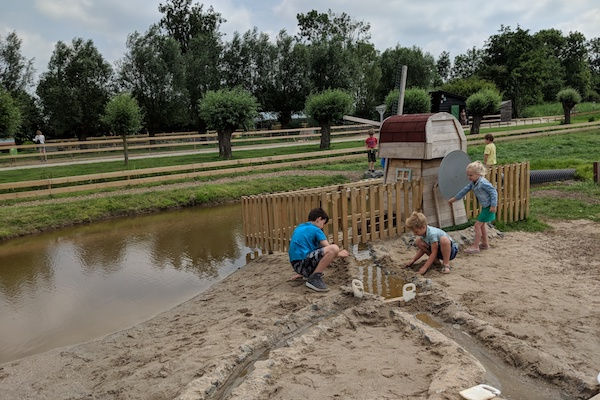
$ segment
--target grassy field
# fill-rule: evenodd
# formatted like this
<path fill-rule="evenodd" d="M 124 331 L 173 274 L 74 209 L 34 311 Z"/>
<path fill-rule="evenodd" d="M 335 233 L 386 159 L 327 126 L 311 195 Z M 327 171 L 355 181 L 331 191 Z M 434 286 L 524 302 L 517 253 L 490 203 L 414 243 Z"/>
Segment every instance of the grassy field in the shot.
<path fill-rule="evenodd" d="M 210 183 L 213 178 L 196 179 L 197 185 L 187 188 L 132 194 L 117 194 L 110 196 L 52 204 L 25 205 L 19 206 L 17 201 L 6 202 L 0 209 L 0 240 L 20 235 L 74 224 L 94 221 L 119 216 L 147 213 L 172 208 L 237 200 L 240 196 L 343 183 L 349 179 L 341 175 L 329 176 L 320 175 L 307 177 L 287 174 L 283 168 L 281 176 L 273 178 L 253 178 L 252 173 L 245 174 L 246 181 L 223 184 Z M 597 151 L 600 147 L 600 130 L 590 132 L 560 135 L 502 142 L 497 143 L 499 163 L 509 163 L 529 160 L 533 169 L 576 168 L 579 176 L 586 180 L 578 184 L 554 189 L 583 193 L 584 199 L 548 197 L 542 200 L 533 198 L 531 218 L 527 221 L 497 226 L 503 230 L 542 230 L 548 228 L 542 221 L 551 218 L 586 218 L 600 220 L 600 207 L 597 203 L 584 200 L 590 198 L 600 198 L 598 186 L 591 183 L 592 161 L 598 161 Z M 5 171 L 0 174 L 0 181 L 38 179 L 44 175 L 62 176 L 100 172 L 125 169 L 121 162 L 115 162 L 29 170 Z M 128 168 L 139 168 L 218 160 L 215 155 L 197 155 L 165 158 L 134 160 Z M 234 152 L 234 157 L 240 158 L 313 151 L 318 151 L 318 146 L 312 146 Z M 352 162 L 307 166 L 306 170 L 352 171 L 366 170 L 366 159 Z M 469 146 L 469 154 L 472 159 L 482 159 L 484 145 Z M 336 144 L 332 147 L 336 149 L 363 146 L 362 141 Z"/>
<path fill-rule="evenodd" d="M 523 111 L 522 114 L 522 118 L 539 117 L 555 115 L 563 115 L 563 111 L 561 103 L 556 102 L 554 103 L 548 103 L 530 106 L 526 107 Z M 574 111 L 581 113 L 581 112 L 600 111 L 600 103 L 588 102 L 582 102 L 584 103 L 577 104 Z"/>

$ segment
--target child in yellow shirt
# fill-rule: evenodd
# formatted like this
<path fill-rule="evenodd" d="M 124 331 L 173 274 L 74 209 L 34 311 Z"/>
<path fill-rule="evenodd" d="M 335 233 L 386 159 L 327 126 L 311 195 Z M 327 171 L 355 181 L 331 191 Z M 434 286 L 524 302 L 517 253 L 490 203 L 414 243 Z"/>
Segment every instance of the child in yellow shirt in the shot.
<path fill-rule="evenodd" d="M 489 167 L 494 165 L 497 163 L 496 156 L 496 147 L 494 143 L 493 144 L 494 139 L 493 135 L 488 133 L 484 137 L 486 145 L 484 151 L 484 165 Z"/>

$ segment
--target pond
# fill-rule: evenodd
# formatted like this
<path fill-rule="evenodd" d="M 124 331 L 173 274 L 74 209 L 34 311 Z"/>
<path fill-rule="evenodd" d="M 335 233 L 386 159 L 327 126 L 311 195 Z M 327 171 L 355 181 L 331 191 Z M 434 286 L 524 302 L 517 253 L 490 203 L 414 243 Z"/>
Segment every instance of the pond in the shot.
<path fill-rule="evenodd" d="M 5 362 L 58 347 L 90 340 L 140 323 L 191 298 L 246 264 L 247 255 L 253 251 L 244 245 L 240 204 L 205 208 L 195 208 L 101 222 L 12 240 L 0 244 L 0 363 Z"/>

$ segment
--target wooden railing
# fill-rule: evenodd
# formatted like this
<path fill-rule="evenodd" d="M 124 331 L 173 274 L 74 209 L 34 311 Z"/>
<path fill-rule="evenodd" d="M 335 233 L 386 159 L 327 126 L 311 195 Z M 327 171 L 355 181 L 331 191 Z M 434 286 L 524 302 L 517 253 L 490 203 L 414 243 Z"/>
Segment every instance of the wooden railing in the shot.
<path fill-rule="evenodd" d="M 412 211 L 421 209 L 423 188 L 420 179 L 409 182 L 399 182 L 395 184 L 383 184 L 381 180 L 367 180 L 351 184 L 264 195 L 242 197 L 243 224 L 246 243 L 249 247 L 260 248 L 264 251 L 286 251 L 293 231 L 298 224 L 306 222 L 309 211 L 316 207 L 321 207 L 328 213 L 330 220 L 323 229 L 329 241 L 347 249 L 352 245 L 397 236 L 406 231 L 404 221 Z"/>
<path fill-rule="evenodd" d="M 488 168 L 486 177 L 497 190 L 498 196 L 497 221 L 510 222 L 514 222 L 525 219 L 529 216 L 530 198 L 530 166 L 528 162 L 503 165 L 498 165 L 492 168 Z M 475 218 L 482 209 L 472 192 L 469 192 L 465 198 L 466 218 Z"/>

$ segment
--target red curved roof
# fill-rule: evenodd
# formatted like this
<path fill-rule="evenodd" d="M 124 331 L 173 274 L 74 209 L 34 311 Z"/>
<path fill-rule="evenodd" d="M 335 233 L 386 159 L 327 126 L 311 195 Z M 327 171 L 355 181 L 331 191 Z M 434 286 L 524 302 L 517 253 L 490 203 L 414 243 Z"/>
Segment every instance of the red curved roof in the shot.
<path fill-rule="evenodd" d="M 388 117 L 383 123 L 380 130 L 380 143 L 401 142 L 426 142 L 425 129 L 428 119 L 434 114 L 430 113 L 426 114 L 413 114 L 397 115 Z"/>

